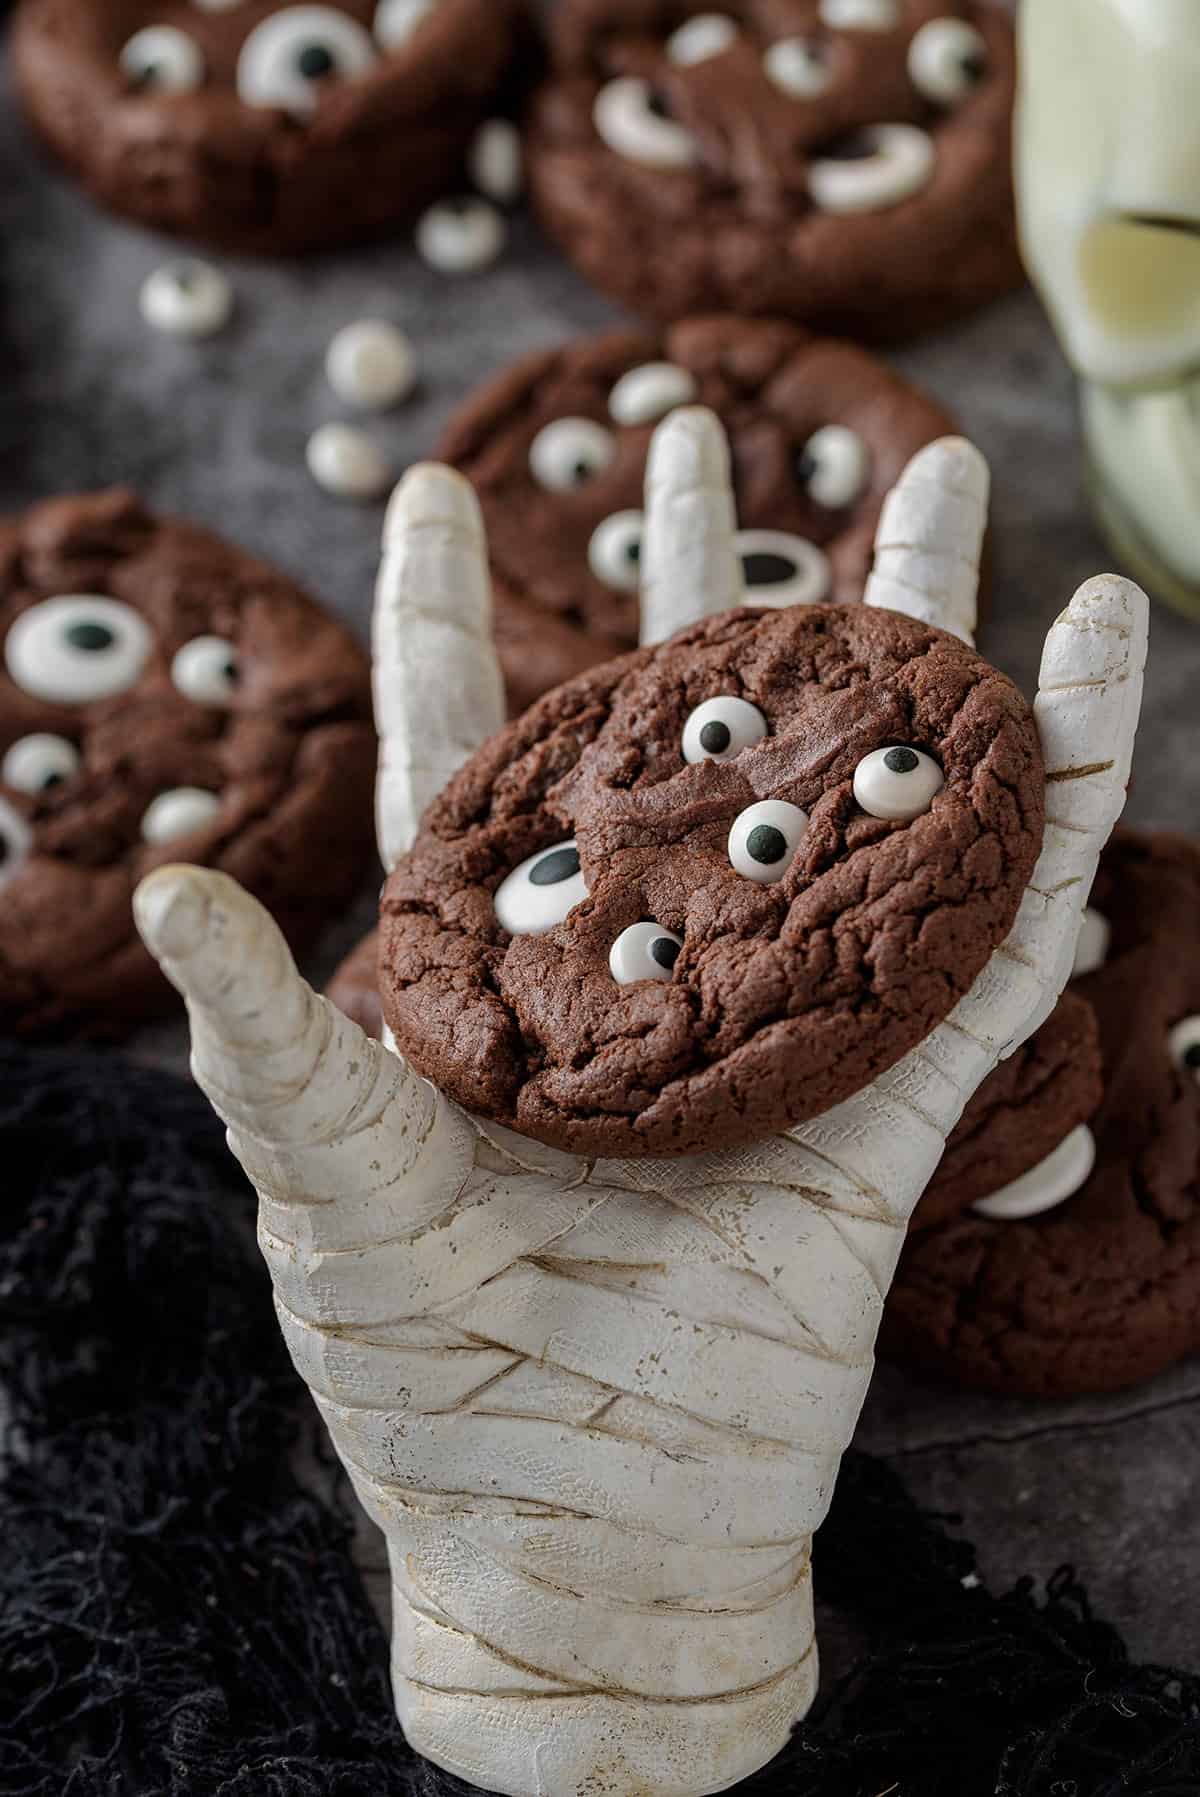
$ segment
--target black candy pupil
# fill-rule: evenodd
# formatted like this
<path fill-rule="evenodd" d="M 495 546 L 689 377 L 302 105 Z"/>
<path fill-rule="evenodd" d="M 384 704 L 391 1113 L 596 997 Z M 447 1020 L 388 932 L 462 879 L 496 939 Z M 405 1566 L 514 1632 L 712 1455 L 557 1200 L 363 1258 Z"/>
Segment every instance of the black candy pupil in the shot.
<path fill-rule="evenodd" d="M 652 959 L 660 966 L 668 970 L 673 969 L 680 953 L 680 945 L 669 937 L 664 936 L 653 939 L 649 951 Z"/>
<path fill-rule="evenodd" d="M 323 45 L 312 43 L 304 46 L 298 54 L 297 65 L 301 74 L 307 79 L 320 80 L 333 72 L 335 65 L 331 52 Z"/>
<path fill-rule="evenodd" d="M 868 131 L 858 131 L 845 134 L 823 148 L 821 155 L 823 160 L 844 161 L 855 161 L 871 159 L 878 154 L 878 145 L 874 136 Z"/>
<path fill-rule="evenodd" d="M 1200 1041 L 1190 1045 L 1185 1051 L 1183 1059 L 1186 1066 L 1190 1069 L 1200 1069 Z"/>
<path fill-rule="evenodd" d="M 730 746 L 732 739 L 731 731 L 727 725 L 718 721 L 710 721 L 702 727 L 699 738 L 701 747 L 708 753 L 716 755 L 724 753 Z"/>
<path fill-rule="evenodd" d="M 71 647 L 88 653 L 101 652 L 111 647 L 115 639 L 113 631 L 107 626 L 97 622 L 78 622 L 67 626 L 64 637 Z"/>
<path fill-rule="evenodd" d="M 796 471 L 798 479 L 803 486 L 807 486 L 811 481 L 817 472 L 818 466 L 817 459 L 812 452 L 806 449 L 799 456 L 796 463 Z"/>
<path fill-rule="evenodd" d="M 747 586 L 758 587 L 773 585 L 792 579 L 796 572 L 794 563 L 784 557 L 768 552 L 753 552 L 742 557 L 742 567 Z"/>
<path fill-rule="evenodd" d="M 6 837 L 0 832 L 0 866 L 9 860 L 10 853 L 10 845 Z"/>
<path fill-rule="evenodd" d="M 640 561 L 640 541 L 635 539 L 626 546 L 625 553 L 626 559 L 633 564 L 638 564 Z"/>
<path fill-rule="evenodd" d="M 751 831 L 747 839 L 747 852 L 753 860 L 764 866 L 771 866 L 782 860 L 787 851 L 787 842 L 782 832 L 774 826 L 764 825 L 757 825 Z"/>
<path fill-rule="evenodd" d="M 671 116 L 669 106 L 664 95 L 658 89 L 651 89 L 647 96 L 647 110 L 656 117 L 665 119 Z"/>
<path fill-rule="evenodd" d="M 892 748 L 885 754 L 884 764 L 889 771 L 898 774 L 909 774 L 916 770 L 919 765 L 919 758 L 916 752 L 908 748 Z"/>
<path fill-rule="evenodd" d="M 973 82 L 981 81 L 986 72 L 987 66 L 986 59 L 980 51 L 971 51 L 962 56 L 960 64 L 964 74 Z"/>
<path fill-rule="evenodd" d="M 232 658 L 223 664 L 222 672 L 226 680 L 232 685 L 236 685 L 240 677 L 240 671 L 236 662 Z"/>
<path fill-rule="evenodd" d="M 49 791 L 63 783 L 63 775 L 56 771 L 48 774 L 41 782 L 41 789 L 44 791 Z"/>
<path fill-rule="evenodd" d="M 572 468 L 572 477 L 575 484 L 581 484 L 589 478 L 592 472 L 590 464 L 582 458 L 575 461 Z"/>
<path fill-rule="evenodd" d="M 577 847 L 565 846 L 548 853 L 534 866 L 529 875 L 530 884 L 541 887 L 560 883 L 580 873 L 580 859 Z"/>

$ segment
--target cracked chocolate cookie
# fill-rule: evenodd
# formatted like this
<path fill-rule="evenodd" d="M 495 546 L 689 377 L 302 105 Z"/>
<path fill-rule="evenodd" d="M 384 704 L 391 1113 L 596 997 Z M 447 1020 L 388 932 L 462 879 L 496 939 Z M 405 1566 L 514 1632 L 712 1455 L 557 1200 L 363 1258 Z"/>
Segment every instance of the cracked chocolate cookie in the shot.
<path fill-rule="evenodd" d="M 386 232 L 462 180 L 476 134 L 496 107 L 528 29 L 520 0 L 343 0 L 338 5 L 281 5 L 273 0 L 24 0 L 13 21 L 12 52 L 19 90 L 37 131 L 98 201 L 149 226 L 243 252 L 281 254 L 352 242 Z"/>
<path fill-rule="evenodd" d="M 499 375 L 468 401 L 448 428 L 437 453 L 471 479 L 483 507 L 491 555 L 497 644 L 514 712 L 591 665 L 636 646 L 644 467 L 654 429 L 677 406 L 699 402 L 717 413 L 730 439 L 748 597 L 756 603 L 855 602 L 862 597 L 883 499 L 918 449 L 955 429 L 944 411 L 865 351 L 777 322 L 710 317 L 689 320 L 663 332 L 618 330 L 529 356 Z"/>
<path fill-rule="evenodd" d="M 1119 831 L 1103 855 L 1084 932 L 1084 968 L 1073 989 L 1098 1019 L 1103 1061 L 1103 1097 L 1090 1121 L 1095 1164 L 1080 1156 L 1075 1177 L 1042 1184 L 1042 1205 L 1028 1186 L 1025 1207 L 977 1201 L 965 1187 L 928 1213 L 923 1199 L 888 1304 L 881 1343 L 891 1355 L 944 1377 L 999 1392 L 1048 1397 L 1115 1389 L 1149 1377 L 1200 1346 L 1200 845 L 1181 836 Z"/>
<path fill-rule="evenodd" d="M 547 696 L 470 760 L 428 812 L 414 848 L 388 879 L 382 903 L 379 973 L 384 1015 L 413 1066 L 464 1106 L 550 1144 L 591 1155 L 687 1154 L 751 1140 L 817 1114 L 865 1085 L 923 1038 L 955 1005 L 1010 928 L 1042 841 L 1045 781 L 1033 715 L 1014 686 L 959 640 L 897 614 L 858 606 L 734 610 L 586 674 Z"/>
<path fill-rule="evenodd" d="M 226 870 L 269 906 L 292 942 L 301 946 L 353 895 L 371 854 L 375 748 L 367 662 L 352 639 L 284 576 L 195 526 L 152 516 L 131 493 L 114 491 L 45 502 L 0 527 L 0 1028 L 20 1035 L 77 1028 L 112 1036 L 174 1003 L 174 995 L 135 933 L 129 901 L 139 880 L 159 863 L 187 860 Z"/>
<path fill-rule="evenodd" d="M 563 0 L 552 18 L 553 71 L 536 101 L 527 143 L 531 189 L 545 226 L 589 279 L 640 314 L 665 320 L 712 309 L 789 317 L 858 338 L 900 339 L 967 312 L 1020 283 L 1010 162 L 1015 59 L 1011 19 L 988 0 L 729 0 L 714 12 L 682 0 Z"/>

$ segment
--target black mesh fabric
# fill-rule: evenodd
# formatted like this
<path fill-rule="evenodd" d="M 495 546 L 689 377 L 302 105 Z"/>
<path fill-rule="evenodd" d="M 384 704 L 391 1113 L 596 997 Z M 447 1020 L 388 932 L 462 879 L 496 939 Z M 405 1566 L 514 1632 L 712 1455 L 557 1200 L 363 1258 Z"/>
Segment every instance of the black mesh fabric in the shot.
<path fill-rule="evenodd" d="M 189 1085 L 110 1055 L 0 1048 L 0 1389 L 7 1412 L 0 1466 L 0 1795 L 7 1797 L 464 1797 L 471 1789 L 412 1756 L 391 1713 L 386 1642 L 351 1559 L 352 1524 L 335 1480 L 301 1480 L 295 1469 L 319 1440 L 316 1421 L 284 1352 L 252 1237 L 253 1203 L 205 1101 Z M 976 1577 L 974 1551 L 944 1520 L 921 1514 L 887 1464 L 851 1453 L 817 1549 L 820 1602 L 844 1612 L 867 1645 L 859 1665 L 823 1698 L 786 1753 L 741 1789 L 767 1797 L 1195 1797 L 1200 1791 L 1200 1678 L 1188 1671 L 1131 1665 L 1117 1630 L 1095 1617 L 1071 1571 L 995 1596 Z"/>

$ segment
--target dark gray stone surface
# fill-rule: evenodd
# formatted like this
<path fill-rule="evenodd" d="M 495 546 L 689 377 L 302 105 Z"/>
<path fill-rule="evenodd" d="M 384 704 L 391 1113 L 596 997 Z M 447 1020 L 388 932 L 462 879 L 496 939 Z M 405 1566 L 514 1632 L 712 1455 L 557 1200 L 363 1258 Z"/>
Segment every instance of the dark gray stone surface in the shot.
<path fill-rule="evenodd" d="M 121 481 L 135 483 L 154 504 L 193 515 L 294 572 L 366 637 L 382 507 L 352 507 L 319 493 L 304 468 L 304 441 L 316 423 L 342 415 L 322 376 L 323 350 L 339 325 L 369 314 L 395 318 L 416 341 L 423 375 L 414 401 L 371 426 L 400 469 L 428 452 L 443 419 L 480 378 L 518 353 L 598 326 L 615 316 L 521 220 L 505 260 L 488 274 L 452 282 L 424 268 L 406 243 L 292 265 L 224 262 L 238 289 L 233 326 L 207 345 L 176 344 L 144 328 L 136 308 L 140 282 L 173 248 L 97 213 L 35 155 L 6 89 L 0 89 L 0 508 L 11 509 L 40 496 Z M 1200 1659 L 1200 1363 L 1117 1399 L 1031 1405 L 934 1390 L 884 1368 L 873 1389 L 859 1432 L 860 1445 L 895 1456 L 917 1495 L 939 1509 L 959 1512 L 997 1582 L 1072 1561 L 1142 1656 Z M 1036 303 L 1028 293 L 894 359 L 950 406 L 993 463 L 994 611 L 983 642 L 991 657 L 1032 690 L 1044 631 L 1080 580 L 1111 563 L 1086 514 L 1072 384 Z M 1195 756 L 1200 629 L 1156 607 L 1146 706 L 1129 815 L 1140 823 L 1196 828 L 1200 782 Z M 308 970 L 319 978 L 371 917 L 367 893 L 355 914 L 334 931 Z M 183 1031 L 175 1025 L 144 1036 L 135 1052 L 182 1065 Z"/>

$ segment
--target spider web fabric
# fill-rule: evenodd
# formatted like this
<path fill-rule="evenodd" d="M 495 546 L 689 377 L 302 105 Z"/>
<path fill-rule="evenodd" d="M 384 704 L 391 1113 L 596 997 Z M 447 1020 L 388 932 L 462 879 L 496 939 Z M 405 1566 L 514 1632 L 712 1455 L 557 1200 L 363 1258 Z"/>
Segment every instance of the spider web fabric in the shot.
<path fill-rule="evenodd" d="M 0 1047 L 0 1543 L 0 1797 L 466 1797 L 472 1788 L 426 1765 L 408 1750 L 391 1710 L 386 1639 L 352 1561 L 353 1518 L 335 1476 L 314 1483 L 294 1470 L 321 1435 L 278 1333 L 267 1276 L 252 1242 L 254 1204 L 205 1100 L 190 1085 L 110 1055 Z M 1195 1797 L 1200 1790 L 1200 1675 L 1130 1662 L 1118 1630 L 1095 1616 L 1070 1569 L 996 1595 L 977 1578 L 974 1552 L 945 1519 L 922 1515 L 886 1463 L 851 1452 L 815 1553 L 818 1599 L 851 1618 L 865 1653 L 768 1768 L 739 1788 L 763 1797 Z"/>

